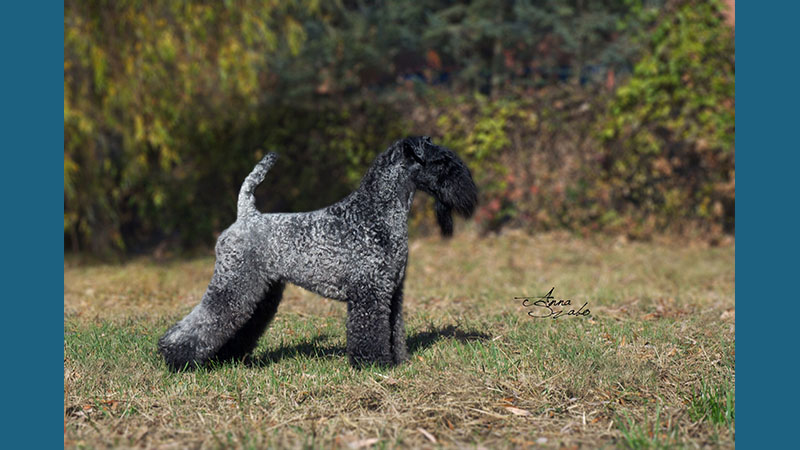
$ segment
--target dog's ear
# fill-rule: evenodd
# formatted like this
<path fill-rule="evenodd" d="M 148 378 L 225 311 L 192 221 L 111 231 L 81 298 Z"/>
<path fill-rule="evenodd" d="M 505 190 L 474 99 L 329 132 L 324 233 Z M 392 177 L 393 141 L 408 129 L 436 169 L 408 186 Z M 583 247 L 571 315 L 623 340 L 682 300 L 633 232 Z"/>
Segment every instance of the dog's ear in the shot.
<path fill-rule="evenodd" d="M 440 227 L 442 236 L 448 238 L 452 236 L 453 232 L 453 225 L 452 212 L 451 208 L 437 200 L 435 203 L 435 213 L 437 220 Z"/>
<path fill-rule="evenodd" d="M 420 164 L 424 166 L 425 164 L 425 156 L 424 151 L 421 146 L 417 144 L 417 139 L 409 138 L 404 139 L 402 144 L 404 153 L 406 156 L 414 160 Z"/>

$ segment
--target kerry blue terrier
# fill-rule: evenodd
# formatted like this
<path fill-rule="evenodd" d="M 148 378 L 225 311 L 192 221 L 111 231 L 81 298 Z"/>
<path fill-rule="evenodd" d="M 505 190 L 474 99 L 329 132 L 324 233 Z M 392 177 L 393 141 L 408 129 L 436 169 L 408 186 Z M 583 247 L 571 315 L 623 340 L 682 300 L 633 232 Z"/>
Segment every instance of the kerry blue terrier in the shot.
<path fill-rule="evenodd" d="M 452 209 L 466 217 L 471 216 L 477 201 L 477 189 L 465 164 L 449 149 L 436 145 L 427 137 L 410 137 L 396 142 L 378 156 L 356 190 L 338 203 L 313 212 L 262 214 L 256 208 L 253 193 L 277 158 L 273 152 L 265 156 L 243 183 L 239 195 L 237 220 L 219 236 L 216 246 L 215 271 L 201 302 L 183 319 L 168 330 L 158 343 L 159 350 L 172 369 L 202 365 L 210 361 L 240 358 L 252 351 L 258 339 L 277 310 L 285 283 L 289 282 L 328 298 L 347 302 L 347 352 L 351 364 L 376 363 L 387 365 L 398 364 L 407 357 L 402 311 L 402 293 L 408 254 L 408 234 L 407 219 L 415 191 L 419 189 L 435 197 L 435 213 L 443 235 L 448 236 L 453 232 Z"/>

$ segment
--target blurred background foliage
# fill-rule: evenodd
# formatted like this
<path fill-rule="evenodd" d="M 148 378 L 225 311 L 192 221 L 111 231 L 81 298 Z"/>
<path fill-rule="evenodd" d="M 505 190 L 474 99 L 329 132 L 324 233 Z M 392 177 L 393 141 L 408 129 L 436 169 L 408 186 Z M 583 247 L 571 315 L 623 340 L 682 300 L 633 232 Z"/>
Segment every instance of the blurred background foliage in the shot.
<path fill-rule="evenodd" d="M 261 154 L 275 150 L 283 156 L 258 192 L 259 206 L 264 211 L 304 211 L 330 204 L 354 188 L 374 156 L 396 139 L 408 134 L 427 134 L 465 156 L 482 190 L 476 223 L 485 233 L 515 226 L 531 231 L 565 229 L 584 233 L 602 231 L 645 237 L 663 231 L 718 234 L 734 232 L 735 31 L 724 22 L 719 3 L 700 1 L 589 0 L 545 1 L 423 0 L 418 2 L 316 1 L 205 1 L 69 0 L 65 2 L 64 119 L 65 249 L 102 256 L 207 246 L 234 220 L 236 192 Z M 432 231 L 430 199 L 421 194 L 411 224 L 416 233 Z"/>

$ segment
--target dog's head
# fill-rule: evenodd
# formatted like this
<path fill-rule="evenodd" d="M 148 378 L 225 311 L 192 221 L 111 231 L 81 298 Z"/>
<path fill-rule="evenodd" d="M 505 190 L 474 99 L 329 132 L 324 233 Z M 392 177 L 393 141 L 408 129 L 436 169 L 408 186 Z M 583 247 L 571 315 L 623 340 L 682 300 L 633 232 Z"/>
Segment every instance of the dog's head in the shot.
<path fill-rule="evenodd" d="M 429 136 L 404 138 L 400 143 L 412 180 L 417 188 L 435 197 L 435 213 L 443 236 L 451 236 L 453 231 L 452 211 L 454 210 L 465 218 L 471 216 L 477 203 L 477 188 L 465 163 L 451 150 L 445 147 L 434 144 Z"/>

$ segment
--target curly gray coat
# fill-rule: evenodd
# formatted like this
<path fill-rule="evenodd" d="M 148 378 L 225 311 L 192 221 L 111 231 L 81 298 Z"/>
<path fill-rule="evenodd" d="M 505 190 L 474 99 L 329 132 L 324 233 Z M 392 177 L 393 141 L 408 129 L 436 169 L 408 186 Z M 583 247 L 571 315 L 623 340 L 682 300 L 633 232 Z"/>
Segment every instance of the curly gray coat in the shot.
<path fill-rule="evenodd" d="M 376 363 L 388 365 L 401 363 L 407 356 L 402 311 L 403 286 L 408 255 L 408 233 L 407 220 L 415 190 L 424 190 L 436 199 L 436 215 L 443 234 L 452 234 L 452 209 L 466 217 L 471 216 L 477 201 L 477 189 L 465 164 L 449 149 L 436 145 L 427 137 L 410 137 L 396 142 L 376 158 L 357 190 L 333 205 L 312 212 L 263 214 L 256 209 L 253 193 L 277 158 L 272 152 L 261 160 L 244 182 L 239 194 L 237 219 L 217 240 L 215 271 L 201 302 L 183 319 L 168 330 L 158 343 L 159 350 L 171 368 L 178 369 L 204 364 L 210 361 L 240 358 L 252 351 L 258 339 L 277 310 L 285 283 L 291 283 L 328 298 L 348 302 L 347 351 L 351 364 Z"/>

